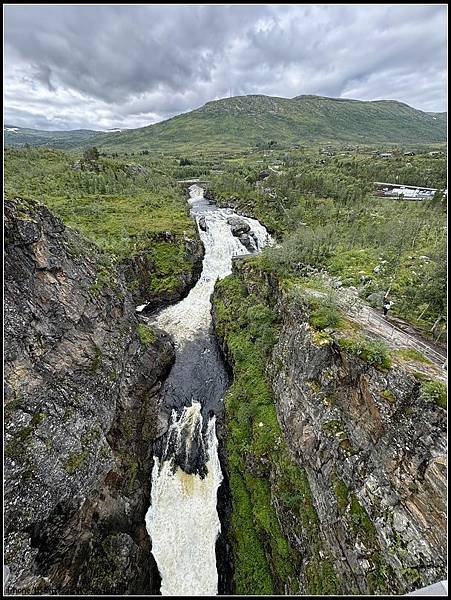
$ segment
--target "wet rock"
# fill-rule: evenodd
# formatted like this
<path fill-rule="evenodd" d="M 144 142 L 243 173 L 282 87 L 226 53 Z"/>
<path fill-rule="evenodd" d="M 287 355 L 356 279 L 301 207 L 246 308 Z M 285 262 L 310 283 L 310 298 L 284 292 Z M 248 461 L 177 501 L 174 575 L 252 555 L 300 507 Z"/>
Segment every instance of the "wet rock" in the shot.
<path fill-rule="evenodd" d="M 232 234 L 237 237 L 250 231 L 250 226 L 244 221 L 238 217 L 234 216 L 228 218 L 227 221 L 231 228 Z"/>
<path fill-rule="evenodd" d="M 199 227 L 202 231 L 206 231 L 207 229 L 206 221 L 205 216 L 201 216 L 198 220 Z"/>

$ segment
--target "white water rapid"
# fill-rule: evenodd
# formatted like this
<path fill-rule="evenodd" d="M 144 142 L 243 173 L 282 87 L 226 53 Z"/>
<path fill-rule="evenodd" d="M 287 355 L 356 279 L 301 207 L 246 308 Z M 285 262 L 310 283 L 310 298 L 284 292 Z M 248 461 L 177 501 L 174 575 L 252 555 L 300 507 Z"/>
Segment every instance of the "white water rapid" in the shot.
<path fill-rule="evenodd" d="M 195 185 L 190 187 L 191 212 L 197 221 L 205 250 L 201 277 L 185 299 L 161 311 L 152 322 L 172 335 L 176 345 L 176 361 L 161 393 L 161 410 L 168 416 L 170 422 L 160 457 L 155 456 L 152 477 L 151 505 L 146 516 L 146 526 L 152 541 L 152 549 L 161 577 L 161 595 L 216 595 L 218 591 L 218 579 L 215 546 L 221 527 L 217 511 L 217 492 L 223 478 L 217 449 L 216 414 L 221 414 L 223 396 L 227 386 L 227 378 L 211 328 L 211 296 L 216 280 L 232 273 L 232 257 L 250 253 L 233 233 L 227 219 L 236 215 L 232 209 L 221 209 L 207 202 L 200 187 Z M 272 241 L 265 228 L 255 219 L 239 216 L 240 220 L 248 224 L 255 243 L 255 253 Z M 136 309 L 142 311 L 145 304 Z"/>

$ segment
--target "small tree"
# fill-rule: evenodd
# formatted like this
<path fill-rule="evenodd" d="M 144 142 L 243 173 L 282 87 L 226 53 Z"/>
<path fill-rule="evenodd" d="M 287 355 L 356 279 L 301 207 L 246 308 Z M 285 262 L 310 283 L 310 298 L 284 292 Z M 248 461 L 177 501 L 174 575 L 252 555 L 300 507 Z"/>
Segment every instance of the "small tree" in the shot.
<path fill-rule="evenodd" d="M 97 161 L 99 158 L 99 152 L 97 148 L 93 147 L 86 150 L 83 155 L 84 160 L 89 161 Z"/>

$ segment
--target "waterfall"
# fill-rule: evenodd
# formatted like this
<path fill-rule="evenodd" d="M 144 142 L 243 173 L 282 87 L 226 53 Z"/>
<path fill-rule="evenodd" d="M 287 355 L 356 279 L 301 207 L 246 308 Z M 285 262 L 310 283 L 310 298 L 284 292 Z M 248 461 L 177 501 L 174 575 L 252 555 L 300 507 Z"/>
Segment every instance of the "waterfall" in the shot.
<path fill-rule="evenodd" d="M 216 595 L 218 578 L 216 566 L 215 545 L 217 536 L 220 530 L 220 523 L 216 508 L 217 491 L 222 479 L 222 475 L 217 450 L 217 440 L 215 430 L 215 416 L 209 420 L 206 436 L 207 453 L 208 457 L 206 464 L 207 475 L 203 478 L 196 474 L 187 474 L 179 467 L 175 467 L 171 460 L 160 461 L 156 457 L 152 478 L 151 507 L 146 516 L 146 525 L 152 540 L 152 551 L 156 559 L 162 580 L 161 591 L 162 595 Z M 176 432 L 181 442 L 182 431 L 188 423 L 190 429 L 197 421 L 202 421 L 200 403 L 194 402 L 191 406 L 184 409 L 181 416 L 171 424 L 170 431 Z M 189 438 L 185 438 L 185 443 L 189 442 Z"/>
<path fill-rule="evenodd" d="M 221 209 L 207 202 L 200 187 L 195 185 L 190 187 L 191 212 L 198 222 L 201 218 L 204 226 L 198 230 L 205 248 L 202 273 L 197 283 L 185 299 L 162 310 L 151 323 L 173 335 L 176 349 L 176 361 L 160 393 L 160 415 L 166 418 L 169 424 L 158 454 L 153 461 L 151 504 L 146 515 L 146 526 L 152 541 L 152 550 L 162 579 L 161 590 L 162 595 L 216 595 L 218 591 L 215 545 L 221 526 L 217 511 L 217 492 L 223 478 L 217 450 L 216 415 L 222 415 L 224 394 L 227 388 L 227 376 L 211 326 L 211 296 L 216 280 L 230 274 L 232 269 L 232 257 L 250 253 L 232 233 L 227 218 L 237 216 L 232 209 Z M 265 228 L 255 219 L 238 216 L 248 224 L 255 240 L 256 252 L 272 242 Z M 144 310 L 145 304 L 137 307 L 138 313 Z"/>

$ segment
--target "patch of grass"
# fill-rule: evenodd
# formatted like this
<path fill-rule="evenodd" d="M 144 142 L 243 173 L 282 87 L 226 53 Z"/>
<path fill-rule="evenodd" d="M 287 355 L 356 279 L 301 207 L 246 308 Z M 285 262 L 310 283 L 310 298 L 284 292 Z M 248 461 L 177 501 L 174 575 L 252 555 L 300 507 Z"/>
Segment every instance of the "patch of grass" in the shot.
<path fill-rule="evenodd" d="M 394 351 L 394 354 L 400 358 L 406 360 L 412 360 L 426 364 L 432 364 L 432 362 L 420 352 L 413 348 L 402 348 Z"/>
<path fill-rule="evenodd" d="M 332 305 L 325 304 L 312 310 L 310 314 L 309 324 L 317 330 L 323 330 L 327 328 L 337 329 L 341 327 L 343 321 L 342 320 L 340 313 L 336 307 Z"/>
<path fill-rule="evenodd" d="M 391 368 L 391 360 L 389 348 L 381 341 L 371 340 L 361 336 L 356 336 L 352 337 L 343 337 L 338 339 L 338 342 L 341 348 L 359 357 L 380 370 L 387 370 Z"/>
<path fill-rule="evenodd" d="M 420 398 L 427 402 L 432 402 L 436 404 L 442 408 L 447 409 L 447 387 L 444 383 L 437 381 L 430 380 L 423 382 L 420 388 Z"/>

